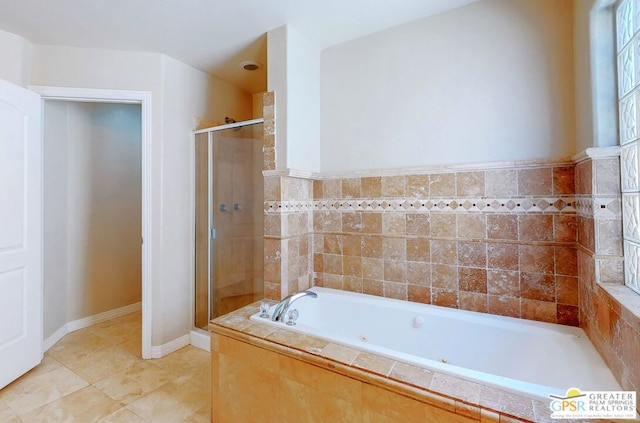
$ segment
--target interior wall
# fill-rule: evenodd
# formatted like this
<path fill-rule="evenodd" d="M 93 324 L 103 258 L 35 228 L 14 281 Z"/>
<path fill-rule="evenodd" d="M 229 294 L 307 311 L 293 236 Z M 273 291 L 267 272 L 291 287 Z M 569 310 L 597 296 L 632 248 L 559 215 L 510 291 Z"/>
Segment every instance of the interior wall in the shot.
<path fill-rule="evenodd" d="M 592 87 L 590 26 L 591 20 L 591 11 L 596 0 L 574 1 L 574 53 L 575 87 L 576 129 L 576 147 L 577 151 L 582 151 L 595 146 L 594 137 L 593 92 Z"/>
<path fill-rule="evenodd" d="M 141 252 L 140 245 L 141 223 L 141 110 L 139 105 L 114 104 L 45 102 L 45 281 L 45 337 L 49 336 L 65 323 L 125 306 L 141 301 Z"/>
<path fill-rule="evenodd" d="M 483 0 L 460 8 L 329 48 L 321 52 L 321 152 L 322 172 L 456 163 L 483 162 L 569 156 L 575 152 L 572 29 L 573 3 L 569 0 Z"/>
<path fill-rule="evenodd" d="M 293 168 L 320 172 L 320 49 L 302 34 L 290 25 L 286 25 L 268 32 L 268 61 L 269 65 L 268 82 L 268 91 L 276 92 L 276 106 L 279 127 L 276 139 L 276 163 L 278 168 Z"/>
<path fill-rule="evenodd" d="M 193 282 L 192 277 L 193 255 L 192 230 L 193 226 L 192 169 L 190 153 L 193 144 L 191 134 L 196 118 L 214 119 L 235 114 L 238 120 L 251 118 L 251 95 L 171 58 L 159 54 L 36 45 L 33 49 L 33 62 L 30 84 L 37 85 L 151 91 L 151 132 L 152 136 L 150 154 L 151 182 L 151 235 L 153 268 L 149 270 L 152 276 L 152 345 L 159 346 L 175 340 L 189 333 L 192 327 Z"/>
<path fill-rule="evenodd" d="M 23 38 L 17 35 L 4 31 L 0 30 L 0 50 L 3 58 L 0 62 L 0 78 L 20 86 L 27 86 L 30 71 L 31 61 L 31 44 Z"/>

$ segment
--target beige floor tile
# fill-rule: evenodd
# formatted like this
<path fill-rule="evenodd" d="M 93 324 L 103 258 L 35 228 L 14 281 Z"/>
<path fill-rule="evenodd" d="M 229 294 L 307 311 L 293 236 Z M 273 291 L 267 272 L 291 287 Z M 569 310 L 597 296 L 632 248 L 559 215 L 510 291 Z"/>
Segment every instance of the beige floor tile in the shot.
<path fill-rule="evenodd" d="M 209 403 L 209 395 L 183 378 L 178 378 L 166 384 L 137 400 L 127 405 L 126 407 L 145 420 L 156 423 L 170 423 L 179 422 L 193 414 Z"/>
<path fill-rule="evenodd" d="M 142 349 L 141 340 L 136 340 L 134 341 L 119 345 L 119 347 L 131 354 L 137 357 L 142 357 Z"/>
<path fill-rule="evenodd" d="M 211 407 L 208 403 L 207 405 L 203 407 L 195 413 L 183 420 L 183 423 L 211 423 Z"/>
<path fill-rule="evenodd" d="M 15 413 L 11 410 L 4 400 L 0 399 L 0 423 L 5 423 L 10 422 L 16 419 L 17 417 Z"/>
<path fill-rule="evenodd" d="M 69 334 L 64 337 L 57 343 L 48 350 L 47 354 L 63 364 L 65 364 L 81 358 L 91 351 L 97 351 L 110 346 L 103 338 L 96 335 L 87 329 L 83 329 Z"/>
<path fill-rule="evenodd" d="M 144 423 L 144 420 L 129 410 L 123 407 L 119 410 L 101 419 L 98 423 Z"/>
<path fill-rule="evenodd" d="M 160 367 L 170 371 L 179 376 L 203 372 L 203 368 L 210 365 L 210 353 L 204 351 L 192 346 L 187 346 L 167 356 L 160 359 L 153 360 L 152 363 Z"/>
<path fill-rule="evenodd" d="M 87 386 L 88 383 L 66 367 L 60 367 L 47 373 L 35 374 L 27 374 L 0 391 L 0 398 L 5 401 L 11 410 L 19 416 Z"/>
<path fill-rule="evenodd" d="M 118 401 L 123 404 L 127 404 L 138 399 L 148 393 L 177 377 L 172 373 L 150 363 L 141 361 L 126 369 L 94 384 L 95 387 L 103 392 L 111 398 Z"/>
<path fill-rule="evenodd" d="M 98 328 L 92 326 L 92 332 L 101 337 L 107 342 L 114 345 L 122 345 L 131 342 L 141 340 L 142 327 L 141 322 L 132 321 Z"/>
<path fill-rule="evenodd" d="M 72 423 L 76 422 L 89 423 L 94 423 L 120 409 L 121 405 L 104 394 L 92 386 L 89 386 L 32 411 L 20 417 L 24 423 Z"/>
<path fill-rule="evenodd" d="M 31 374 L 43 374 L 56 369 L 62 367 L 62 364 L 49 355 L 45 354 L 41 363 L 29 372 Z"/>
<path fill-rule="evenodd" d="M 73 359 L 68 359 L 60 360 L 64 365 L 80 376 L 91 384 L 95 383 L 114 374 L 124 370 L 132 366 L 137 363 L 142 362 L 142 358 L 137 358 L 121 349 L 110 345 L 97 349 L 87 351 L 83 354 L 77 356 Z"/>

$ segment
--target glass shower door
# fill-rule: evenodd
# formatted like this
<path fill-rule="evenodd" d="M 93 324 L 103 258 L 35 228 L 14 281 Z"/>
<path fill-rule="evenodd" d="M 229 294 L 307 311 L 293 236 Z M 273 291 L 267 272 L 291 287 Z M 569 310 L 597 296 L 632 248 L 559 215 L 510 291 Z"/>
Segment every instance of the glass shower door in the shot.
<path fill-rule="evenodd" d="M 216 131 L 196 135 L 196 274 L 195 325 L 205 329 L 209 320 L 263 298 L 263 230 L 262 123 Z"/>

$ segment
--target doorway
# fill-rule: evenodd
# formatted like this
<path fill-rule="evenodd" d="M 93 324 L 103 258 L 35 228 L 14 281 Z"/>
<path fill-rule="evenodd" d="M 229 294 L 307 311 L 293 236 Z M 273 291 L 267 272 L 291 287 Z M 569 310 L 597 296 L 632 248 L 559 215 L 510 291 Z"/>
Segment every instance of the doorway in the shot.
<path fill-rule="evenodd" d="M 151 249 L 150 236 L 150 178 L 149 174 L 150 118 L 150 94 L 145 92 L 39 87 L 30 87 L 43 98 L 44 119 L 45 257 L 45 339 L 56 327 L 47 328 L 48 318 L 64 325 L 54 335 L 52 339 L 117 315 L 117 311 L 124 312 L 142 308 L 142 358 L 151 358 L 151 285 L 150 271 Z M 60 139 L 66 140 L 66 144 L 61 144 Z"/>

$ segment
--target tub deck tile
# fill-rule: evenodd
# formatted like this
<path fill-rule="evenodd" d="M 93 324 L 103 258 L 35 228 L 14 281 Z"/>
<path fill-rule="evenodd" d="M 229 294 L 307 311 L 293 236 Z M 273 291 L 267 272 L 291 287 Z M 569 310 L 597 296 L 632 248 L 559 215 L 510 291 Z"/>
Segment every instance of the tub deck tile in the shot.
<path fill-rule="evenodd" d="M 480 391 L 481 385 L 477 383 L 472 382 L 455 377 L 440 373 L 434 373 L 430 387 L 430 389 L 433 391 L 462 400 L 462 401 L 474 404 L 479 404 L 480 400 Z"/>
<path fill-rule="evenodd" d="M 518 395 L 491 387 L 482 385 L 480 391 L 480 406 L 496 410 L 500 410 L 511 416 L 516 416 L 520 418 L 524 418 L 531 421 L 535 421 L 535 417 L 533 409 L 533 404 L 531 399 Z"/>
<path fill-rule="evenodd" d="M 306 351 L 313 354 L 319 354 L 329 343 L 322 339 L 290 331 L 280 329 L 276 329 L 264 338 L 284 345 L 293 347 L 303 351 Z"/>
<path fill-rule="evenodd" d="M 321 350 L 320 355 L 348 365 L 352 365 L 352 364 L 360 352 L 360 351 L 352 348 L 332 343 L 328 343 L 328 345 Z"/>
<path fill-rule="evenodd" d="M 393 379 L 426 389 L 429 389 L 431 384 L 434 373 L 432 371 L 416 366 L 397 361 L 391 371 L 390 378 Z"/>
<path fill-rule="evenodd" d="M 369 371 L 386 376 L 388 377 L 395 362 L 394 360 L 383 357 L 373 354 L 365 352 L 360 352 L 354 361 L 353 364 L 354 367 L 358 367 Z"/>

